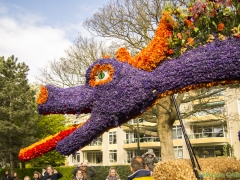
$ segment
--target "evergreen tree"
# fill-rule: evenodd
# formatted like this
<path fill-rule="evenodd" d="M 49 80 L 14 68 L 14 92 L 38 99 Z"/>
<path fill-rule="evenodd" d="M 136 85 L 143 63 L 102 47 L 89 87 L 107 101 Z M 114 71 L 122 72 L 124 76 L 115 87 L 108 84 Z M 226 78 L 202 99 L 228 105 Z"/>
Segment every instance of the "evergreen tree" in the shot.
<path fill-rule="evenodd" d="M 18 155 L 20 149 L 30 144 L 36 140 L 34 136 L 36 134 L 35 130 L 38 119 L 38 116 L 36 110 L 36 103 L 35 98 L 36 92 L 32 89 L 28 83 L 27 77 L 27 73 L 29 70 L 28 66 L 24 63 L 17 62 L 17 59 L 12 56 L 6 60 L 2 57 L 0 57 L 0 146 L 2 158 L 9 160 L 12 174 L 15 168 L 18 161 L 17 155 Z"/>

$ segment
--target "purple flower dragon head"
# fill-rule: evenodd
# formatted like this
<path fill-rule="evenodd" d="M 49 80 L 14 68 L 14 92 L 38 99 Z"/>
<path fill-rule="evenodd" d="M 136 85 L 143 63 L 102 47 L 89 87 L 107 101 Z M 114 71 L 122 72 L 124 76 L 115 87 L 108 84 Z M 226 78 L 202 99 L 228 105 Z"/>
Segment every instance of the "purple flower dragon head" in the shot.
<path fill-rule="evenodd" d="M 236 38 L 229 38 L 224 41 L 215 41 L 210 44 L 196 48 L 187 52 L 181 56 L 170 61 L 167 60 L 160 64 L 154 71 L 150 72 L 140 70 L 126 63 L 120 62 L 115 59 L 100 59 L 96 61 L 89 68 L 86 73 L 86 83 L 80 86 L 63 89 L 47 85 L 48 97 L 45 103 L 38 106 L 38 110 L 40 114 L 78 114 L 91 112 L 91 117 L 84 125 L 80 127 L 67 137 L 57 144 L 56 150 L 64 155 L 69 155 L 80 149 L 109 129 L 118 126 L 139 115 L 155 102 L 159 95 L 168 91 L 180 90 L 185 87 L 214 82 L 221 82 L 225 80 L 229 81 L 234 80 L 240 80 L 240 40 Z M 102 69 L 97 70 L 97 67 L 110 66 L 113 70 L 112 74 L 109 74 L 108 70 Z"/>

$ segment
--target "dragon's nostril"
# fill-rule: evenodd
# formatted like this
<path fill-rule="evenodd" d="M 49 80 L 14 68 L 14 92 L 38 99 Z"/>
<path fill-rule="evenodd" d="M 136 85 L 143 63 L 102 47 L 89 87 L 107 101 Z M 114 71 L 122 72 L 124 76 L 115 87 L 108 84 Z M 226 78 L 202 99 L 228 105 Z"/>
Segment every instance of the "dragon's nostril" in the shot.
<path fill-rule="evenodd" d="M 39 105 L 44 104 L 48 99 L 48 91 L 46 87 L 42 86 L 40 89 L 40 93 L 38 97 L 37 102 Z"/>

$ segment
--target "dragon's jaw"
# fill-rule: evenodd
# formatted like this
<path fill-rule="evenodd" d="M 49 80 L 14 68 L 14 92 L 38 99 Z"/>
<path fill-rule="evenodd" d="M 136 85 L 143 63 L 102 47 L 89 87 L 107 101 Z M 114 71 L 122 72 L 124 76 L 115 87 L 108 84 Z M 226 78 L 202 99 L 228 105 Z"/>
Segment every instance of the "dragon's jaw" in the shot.
<path fill-rule="evenodd" d="M 80 114 L 87 110 L 91 110 L 91 117 L 86 123 L 74 131 L 73 133 L 66 137 L 57 144 L 56 149 L 61 155 L 69 155 L 80 149 L 102 134 L 106 131 L 114 127 L 117 127 L 145 111 L 147 107 L 151 106 L 157 97 L 157 93 L 152 91 L 151 89 L 146 90 L 145 83 L 136 83 L 136 80 L 132 80 L 131 76 L 124 77 L 118 81 L 127 81 L 126 86 L 118 85 L 114 85 L 115 89 L 107 90 L 110 87 L 92 87 L 85 85 L 72 88 L 68 88 L 64 89 L 55 87 L 48 85 L 45 88 L 48 93 L 48 97 L 46 102 L 38 106 L 39 114 Z M 140 93 L 136 93 L 134 98 L 130 97 L 130 92 L 133 90 Z M 130 91 L 128 88 L 134 88 Z M 120 97 L 122 101 L 118 101 Z M 140 77 L 140 81 L 142 81 Z"/>
<path fill-rule="evenodd" d="M 104 102 L 98 101 L 94 101 L 93 105 L 90 119 L 82 126 L 77 129 L 72 133 L 57 144 L 56 149 L 60 154 L 65 155 L 69 155 L 77 151 L 85 146 L 108 130 L 112 128 L 117 127 L 131 119 L 140 114 L 150 106 L 157 99 L 157 94 L 152 95 L 152 92 L 145 96 L 145 99 L 139 99 L 139 106 L 134 105 L 135 99 L 128 98 L 128 94 L 123 92 L 122 91 L 121 97 L 124 99 L 128 99 L 128 101 L 118 102 L 117 104 L 116 99 L 112 98 L 111 92 L 109 92 L 109 97 L 104 97 L 110 99 Z M 139 94 L 138 93 L 139 97 L 144 97 Z"/>
<path fill-rule="evenodd" d="M 109 118 L 105 116 L 96 116 L 92 114 L 91 113 L 91 118 L 84 123 L 84 125 L 75 130 L 75 131 L 68 136 L 64 138 L 64 139 L 57 143 L 56 149 L 60 154 L 65 155 L 69 155 L 74 153 L 85 146 L 104 133 L 105 131 L 114 127 L 109 121 L 108 122 Z"/>

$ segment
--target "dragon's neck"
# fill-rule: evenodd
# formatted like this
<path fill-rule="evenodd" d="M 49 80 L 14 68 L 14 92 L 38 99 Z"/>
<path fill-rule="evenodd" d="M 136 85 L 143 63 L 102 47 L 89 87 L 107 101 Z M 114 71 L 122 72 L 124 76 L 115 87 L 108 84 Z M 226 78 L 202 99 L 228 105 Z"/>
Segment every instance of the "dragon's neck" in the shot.
<path fill-rule="evenodd" d="M 232 83 L 240 80 L 240 39 L 236 38 L 228 38 L 227 40 L 221 41 L 214 41 L 213 43 L 201 46 L 192 50 L 190 50 L 179 57 L 174 59 L 165 61 L 158 67 L 152 72 L 155 81 L 156 89 L 161 96 L 181 91 L 187 91 L 192 89 L 204 87 L 208 87 L 219 84 L 225 84 Z"/>

